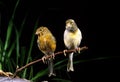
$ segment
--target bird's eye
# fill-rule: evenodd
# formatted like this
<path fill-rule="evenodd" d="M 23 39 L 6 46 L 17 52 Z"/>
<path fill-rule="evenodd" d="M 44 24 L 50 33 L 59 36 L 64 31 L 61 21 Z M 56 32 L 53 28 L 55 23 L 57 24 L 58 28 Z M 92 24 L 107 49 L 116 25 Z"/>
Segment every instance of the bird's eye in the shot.
<path fill-rule="evenodd" d="M 37 35 L 40 36 L 40 34 Z"/>
<path fill-rule="evenodd" d="M 73 24 L 73 22 L 70 23 Z"/>
<path fill-rule="evenodd" d="M 43 29 L 38 29 L 41 31 Z"/>

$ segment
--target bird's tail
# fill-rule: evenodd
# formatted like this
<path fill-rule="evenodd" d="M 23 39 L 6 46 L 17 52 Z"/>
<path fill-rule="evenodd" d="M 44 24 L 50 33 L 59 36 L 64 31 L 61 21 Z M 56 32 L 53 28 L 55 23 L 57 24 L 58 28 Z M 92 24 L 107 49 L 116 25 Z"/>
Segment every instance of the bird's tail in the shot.
<path fill-rule="evenodd" d="M 74 71 L 73 62 L 73 55 L 74 53 L 73 52 L 69 54 L 69 57 L 67 67 L 67 71 L 69 72 L 70 71 Z"/>
<path fill-rule="evenodd" d="M 48 75 L 49 77 L 53 76 L 57 76 L 56 75 L 54 72 L 53 62 L 53 58 L 49 58 L 48 65 L 49 74 Z"/>

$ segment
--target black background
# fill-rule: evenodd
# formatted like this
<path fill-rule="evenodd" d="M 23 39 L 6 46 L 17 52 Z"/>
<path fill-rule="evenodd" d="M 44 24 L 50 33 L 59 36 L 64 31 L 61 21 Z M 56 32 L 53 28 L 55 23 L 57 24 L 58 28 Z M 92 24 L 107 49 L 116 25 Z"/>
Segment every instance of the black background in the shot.
<path fill-rule="evenodd" d="M 83 35 L 83 39 L 81 45 L 82 46 L 87 46 L 90 48 L 84 52 L 80 57 L 79 57 L 75 59 L 87 60 L 94 59 L 88 62 L 79 63 L 81 64 L 75 66 L 75 71 L 74 73 L 70 73 L 71 80 L 74 82 L 78 82 L 78 80 L 80 81 L 81 79 L 86 80 L 95 80 L 97 77 L 97 80 L 105 79 L 109 80 L 110 79 L 117 79 L 118 74 L 120 73 L 119 68 L 119 59 L 120 57 L 118 53 L 119 49 L 117 46 L 119 41 L 118 42 L 119 36 L 118 38 L 119 33 L 116 28 L 117 27 L 115 23 L 116 14 L 111 14 L 113 13 L 117 13 L 114 8 L 112 9 L 111 5 L 105 5 L 108 3 L 102 3 L 102 5 L 98 5 L 100 4 L 99 2 L 95 2 L 88 5 L 88 0 L 72 1 L 65 1 L 67 2 L 59 1 L 40 1 L 20 0 L 20 2 L 17 8 L 15 15 L 15 23 L 18 28 L 20 26 L 19 25 L 25 16 L 27 15 L 27 19 L 21 37 L 21 46 L 29 46 L 30 40 L 34 27 L 34 25 L 37 19 L 39 19 L 39 26 L 43 25 L 48 27 L 56 38 L 57 42 L 57 47 L 56 52 L 65 49 L 63 41 L 63 35 L 65 24 L 65 20 L 69 18 L 73 18 L 76 22 L 78 26 L 81 30 Z M 5 33 L 7 28 L 8 22 L 12 14 L 16 1 L 14 0 L 4 0 L 1 5 L 1 9 L 0 14 L 1 12 L 0 37 L 2 37 L 4 41 L 5 39 Z M 32 57 L 37 59 L 39 51 L 35 39 L 34 44 L 33 53 L 37 55 L 32 55 L 34 56 Z M 88 24 L 88 15 L 89 17 L 89 27 Z M 39 69 L 40 68 L 36 69 L 39 70 Z M 108 57 L 107 59 L 105 58 Z M 98 59 L 95 58 L 100 58 Z"/>

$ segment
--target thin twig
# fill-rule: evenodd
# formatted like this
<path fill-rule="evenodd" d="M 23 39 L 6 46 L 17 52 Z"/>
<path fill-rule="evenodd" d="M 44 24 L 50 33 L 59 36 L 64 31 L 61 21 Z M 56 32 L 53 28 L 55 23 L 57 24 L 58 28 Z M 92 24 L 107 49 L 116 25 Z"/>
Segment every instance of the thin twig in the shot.
<path fill-rule="evenodd" d="M 16 77 L 17 73 L 31 65 L 32 65 L 38 62 L 42 61 L 42 57 L 41 59 L 38 59 L 29 63 L 24 66 L 20 67 L 22 68 L 17 68 L 13 76 L 13 78 Z M 70 50 L 66 50 L 65 53 L 75 52 L 77 49 L 72 49 Z M 62 51 L 58 51 L 60 52 L 57 52 L 54 54 L 55 56 L 59 54 L 63 54 L 65 52 Z M 84 46 L 85 47 L 81 47 L 80 50 L 80 51 L 88 49 L 88 47 Z M 52 56 L 47 56 L 46 60 L 47 59 L 51 57 Z"/>

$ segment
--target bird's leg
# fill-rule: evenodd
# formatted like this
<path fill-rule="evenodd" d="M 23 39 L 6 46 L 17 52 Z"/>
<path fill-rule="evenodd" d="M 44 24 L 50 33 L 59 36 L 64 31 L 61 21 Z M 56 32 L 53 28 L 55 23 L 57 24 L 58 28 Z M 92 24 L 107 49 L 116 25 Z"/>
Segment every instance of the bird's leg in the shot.
<path fill-rule="evenodd" d="M 64 50 L 63 51 L 65 57 L 66 55 L 67 50 L 66 49 Z"/>

